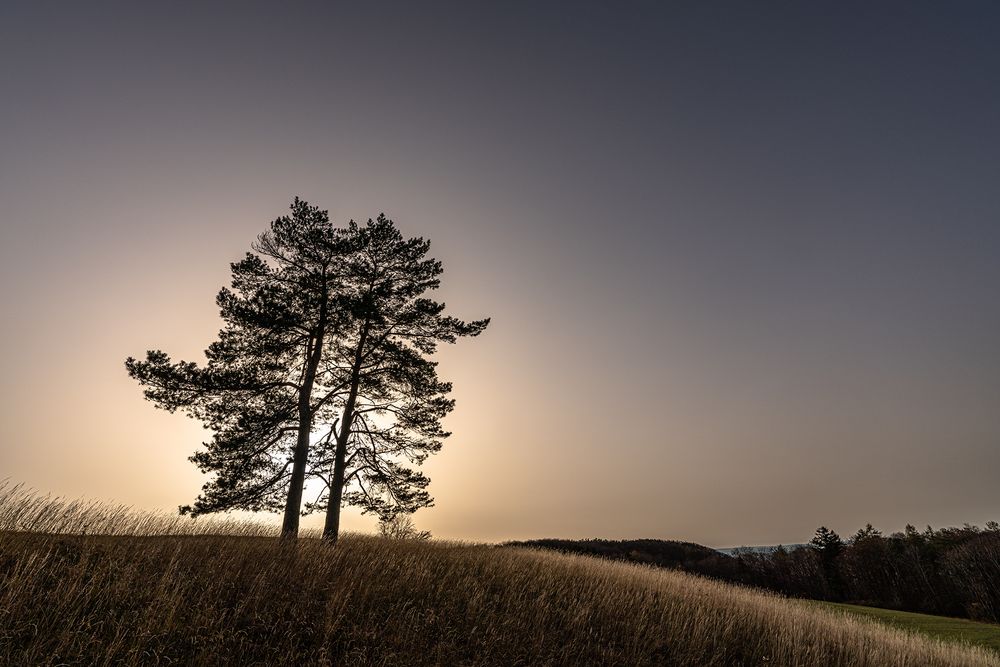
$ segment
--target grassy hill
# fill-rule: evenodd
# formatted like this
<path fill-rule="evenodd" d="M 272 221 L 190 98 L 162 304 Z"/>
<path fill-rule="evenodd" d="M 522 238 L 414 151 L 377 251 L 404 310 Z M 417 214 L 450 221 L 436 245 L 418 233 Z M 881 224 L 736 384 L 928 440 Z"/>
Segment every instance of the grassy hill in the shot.
<path fill-rule="evenodd" d="M 350 535 L 333 549 L 312 538 L 288 545 L 267 536 L 270 529 L 250 524 L 212 523 L 134 515 L 122 509 L 72 505 L 0 488 L 0 664 L 194 664 L 547 665 L 613 664 L 717 665 L 1000 666 L 1000 658 L 990 652 L 946 644 L 771 595 L 668 570 L 525 548 L 386 540 Z M 90 535 L 66 535 L 68 528 L 86 526 Z"/>
<path fill-rule="evenodd" d="M 890 626 L 945 640 L 959 642 L 989 648 L 1000 654 L 1000 625 L 973 621 L 964 619 L 924 614 L 842 603 L 808 601 L 809 604 L 821 605 L 832 610 L 872 619 Z"/>
<path fill-rule="evenodd" d="M 617 540 L 595 539 L 577 540 L 547 538 L 516 542 L 510 542 L 506 545 L 555 550 L 562 553 L 589 555 L 609 559 L 679 569 L 689 572 L 716 576 L 731 571 L 734 565 L 729 557 L 715 549 L 694 543 L 670 540 L 652 539 Z"/>

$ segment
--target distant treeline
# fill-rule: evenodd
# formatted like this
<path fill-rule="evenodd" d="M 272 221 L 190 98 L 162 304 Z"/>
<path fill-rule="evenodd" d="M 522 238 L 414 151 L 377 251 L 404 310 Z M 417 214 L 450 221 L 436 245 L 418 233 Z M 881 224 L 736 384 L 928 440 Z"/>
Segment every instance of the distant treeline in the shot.
<path fill-rule="evenodd" d="M 821 527 L 809 546 L 787 549 L 781 547 L 769 552 L 738 550 L 731 556 L 698 544 L 650 539 L 614 541 L 541 539 L 510 544 L 543 548 L 678 569 L 732 582 L 773 590 L 794 597 L 852 603 L 917 612 L 968 617 L 977 620 L 1000 622 L 1000 525 L 991 521 L 984 529 L 971 525 L 955 528 L 917 530 L 913 526 L 887 536 L 869 525 L 845 541 L 833 531 Z"/>
<path fill-rule="evenodd" d="M 622 540 L 618 541 L 598 539 L 577 540 L 557 539 L 538 539 L 534 540 L 506 543 L 510 546 L 520 546 L 540 548 L 600 557 L 611 560 L 619 560 L 653 565 L 721 578 L 729 578 L 723 574 L 733 567 L 733 559 L 717 550 L 699 544 L 686 542 L 652 539 Z"/>

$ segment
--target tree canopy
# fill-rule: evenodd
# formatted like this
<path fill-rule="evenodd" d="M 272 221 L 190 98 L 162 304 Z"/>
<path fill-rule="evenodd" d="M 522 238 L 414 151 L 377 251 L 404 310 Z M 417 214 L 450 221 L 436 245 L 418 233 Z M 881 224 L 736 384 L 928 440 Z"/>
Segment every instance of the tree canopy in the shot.
<path fill-rule="evenodd" d="M 365 227 L 351 225 L 348 232 L 354 243 L 345 292 L 350 317 L 337 337 L 330 360 L 346 373 L 346 388 L 335 397 L 338 426 L 334 435 L 321 441 L 315 449 L 314 469 L 329 472 L 324 478 L 329 492 L 313 506 L 327 511 L 324 536 L 335 540 L 339 529 L 339 509 L 344 502 L 386 519 L 399 512 L 409 513 L 432 502 L 426 488 L 429 479 L 410 466 L 418 466 L 431 454 L 439 450 L 448 433 L 442 429 L 441 419 L 453 409 L 454 401 L 448 397 L 452 385 L 437 378 L 436 363 L 429 359 L 440 343 L 454 343 L 459 337 L 479 335 L 490 320 L 466 322 L 444 314 L 445 305 L 425 297 L 426 293 L 439 287 L 443 264 L 427 256 L 431 244 L 423 238 L 405 239 L 390 220 L 382 216 Z"/>
<path fill-rule="evenodd" d="M 341 504 L 353 504 L 384 519 L 431 504 L 426 477 L 415 469 L 448 437 L 439 420 L 454 408 L 450 383 L 439 380 L 431 357 L 438 345 L 483 332 L 489 319 L 465 322 L 445 314 L 445 305 L 423 296 L 440 285 L 441 262 L 427 256 L 431 244 L 423 238 L 406 239 L 384 214 L 364 225 L 333 226 L 327 213 L 296 198 L 289 215 L 275 219 L 242 260 L 231 265 L 231 286 L 220 291 L 216 299 L 224 326 L 205 352 L 206 362 L 174 361 L 164 352 L 151 349 L 144 360 L 126 359 L 127 372 L 145 387 L 145 397 L 170 412 L 180 409 L 212 430 L 214 436 L 190 459 L 211 477 L 194 503 L 180 510 L 194 515 L 234 509 L 284 511 L 283 535 L 295 536 L 302 511 L 326 510 L 325 537 L 336 540 Z M 324 490 L 317 501 L 302 505 L 303 488 L 308 478 L 322 480 Z"/>

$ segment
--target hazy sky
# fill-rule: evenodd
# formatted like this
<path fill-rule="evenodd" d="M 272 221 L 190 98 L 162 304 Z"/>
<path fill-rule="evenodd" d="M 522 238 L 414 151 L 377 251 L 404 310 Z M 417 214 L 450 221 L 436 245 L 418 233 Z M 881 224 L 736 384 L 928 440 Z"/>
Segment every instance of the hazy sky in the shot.
<path fill-rule="evenodd" d="M 16 3 L 0 4 L 0 475 L 47 492 L 167 508 L 191 502 L 204 479 L 186 459 L 207 436 L 196 422 L 155 409 L 127 377 L 122 360 L 152 347 L 197 360 L 219 327 L 213 296 L 256 234 L 299 194 L 343 222 L 387 213 L 409 234 L 428 236 L 445 268 L 443 297 L 459 317 L 493 316 L 488 332 L 440 354 L 442 375 L 454 381 L 458 408 L 446 423 L 455 434 L 426 466 L 437 505 L 414 518 L 438 537 L 490 540 L 547 536 L 680 538 L 717 546 L 805 541 L 820 523 L 847 534 L 869 521 L 885 530 L 1000 519 L 1000 10 L 995 2 L 906 2 L 341 3 Z M 349 511 L 344 527 L 369 531 L 373 522 Z"/>

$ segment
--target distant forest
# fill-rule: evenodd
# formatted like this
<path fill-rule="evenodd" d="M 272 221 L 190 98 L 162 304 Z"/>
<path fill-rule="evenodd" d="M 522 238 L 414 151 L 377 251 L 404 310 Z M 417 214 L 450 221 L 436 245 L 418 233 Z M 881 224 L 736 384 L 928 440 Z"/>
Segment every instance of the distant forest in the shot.
<path fill-rule="evenodd" d="M 955 528 L 917 530 L 914 526 L 887 536 L 868 525 L 846 540 L 822 526 L 808 545 L 787 549 L 783 547 L 764 552 L 751 549 L 738 549 L 731 555 L 694 543 L 648 539 L 619 541 L 594 539 L 586 540 L 541 539 L 507 544 L 557 550 L 681 570 L 726 581 L 772 590 L 793 597 L 858 604 L 908 611 L 963 617 L 990 622 L 1000 622 L 1000 523 L 989 522 L 985 529 L 971 525 Z"/>

